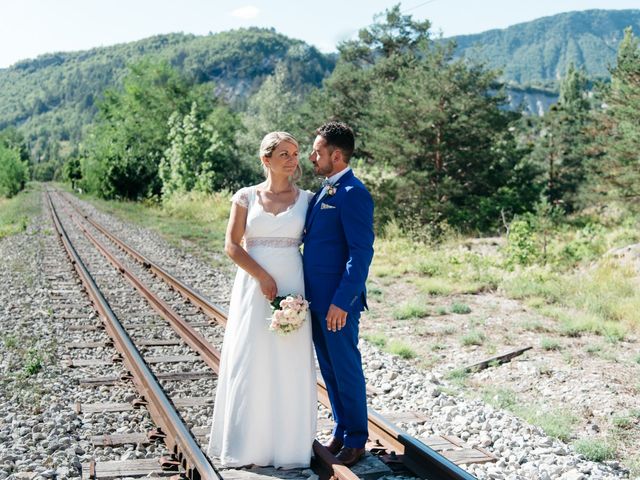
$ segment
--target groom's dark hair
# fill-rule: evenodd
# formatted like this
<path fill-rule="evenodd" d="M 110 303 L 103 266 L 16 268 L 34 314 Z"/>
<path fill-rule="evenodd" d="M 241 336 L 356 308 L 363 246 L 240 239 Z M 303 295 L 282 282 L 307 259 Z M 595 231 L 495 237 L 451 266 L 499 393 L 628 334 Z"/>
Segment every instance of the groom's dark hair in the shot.
<path fill-rule="evenodd" d="M 354 151 L 355 145 L 355 139 L 353 130 L 347 125 L 341 122 L 332 121 L 323 125 L 316 130 L 316 134 L 324 138 L 329 147 L 338 148 L 342 151 L 346 163 L 348 163 Z"/>

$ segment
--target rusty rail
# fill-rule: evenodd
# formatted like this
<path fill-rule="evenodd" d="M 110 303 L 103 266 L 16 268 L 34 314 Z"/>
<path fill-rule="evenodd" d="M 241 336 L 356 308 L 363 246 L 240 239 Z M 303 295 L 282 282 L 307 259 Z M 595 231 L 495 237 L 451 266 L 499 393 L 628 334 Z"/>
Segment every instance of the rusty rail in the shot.
<path fill-rule="evenodd" d="M 48 205 L 58 236 L 66 251 L 87 292 L 94 307 L 104 322 L 106 330 L 114 341 L 115 346 L 122 356 L 125 366 L 133 375 L 133 380 L 138 390 L 148 403 L 147 407 L 154 421 L 166 435 L 165 441 L 168 447 L 178 459 L 186 472 L 186 476 L 192 480 L 210 480 L 222 478 L 202 451 L 189 430 L 158 382 L 106 300 L 75 249 L 62 224 L 48 192 L 47 193 Z"/>
<path fill-rule="evenodd" d="M 148 300 L 151 305 L 161 316 L 167 320 L 178 335 L 202 356 L 203 360 L 217 375 L 219 371 L 220 359 L 220 352 L 165 302 L 147 288 L 142 281 L 138 278 L 117 259 L 104 245 L 82 226 L 75 222 L 79 229 L 86 237 L 125 278 Z M 323 470 L 329 472 L 328 477 L 338 480 L 359 480 L 358 476 L 338 461 L 323 445 L 316 441 L 313 445 L 314 454 Z M 194 303 L 204 298 L 198 293 L 193 291 L 180 282 L 172 283 L 173 277 L 164 271 L 161 278 L 182 294 L 181 288 L 185 288 L 191 292 L 190 301 Z M 210 309 L 202 310 L 223 312 L 220 308 L 212 305 Z M 133 257 L 142 262 L 143 256 L 139 254 Z M 129 247 L 122 243 L 121 247 L 128 251 Z M 163 270 L 157 267 L 157 271 Z M 113 235 L 108 235 L 110 239 Z"/>
<path fill-rule="evenodd" d="M 444 480 L 476 480 L 474 476 L 421 442 L 387 421 L 373 409 L 368 408 L 368 422 L 370 439 L 378 442 L 385 450 L 396 453 L 405 465 L 409 469 L 422 478 Z M 162 279 L 170 286 L 222 326 L 226 326 L 227 312 L 221 307 L 216 305 L 198 292 L 192 289 L 107 230 L 97 222 L 93 220 L 70 201 L 66 199 L 79 214 L 89 223 L 115 243 L 120 249 L 131 256 Z M 317 457 L 330 462 L 335 478 L 345 479 L 344 467 L 321 445 L 316 441 L 314 445 L 314 452 L 318 449 Z M 317 379 L 318 400 L 326 407 L 331 408 L 326 387 L 322 379 Z M 215 348 L 210 346 L 202 351 L 210 350 L 219 354 Z M 200 353 L 204 356 L 212 353 Z"/>

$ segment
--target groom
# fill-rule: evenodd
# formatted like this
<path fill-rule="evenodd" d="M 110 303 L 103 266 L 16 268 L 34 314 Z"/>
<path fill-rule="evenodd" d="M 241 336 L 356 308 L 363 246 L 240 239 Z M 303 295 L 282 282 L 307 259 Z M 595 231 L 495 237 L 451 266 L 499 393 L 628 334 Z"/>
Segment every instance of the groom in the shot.
<path fill-rule="evenodd" d="M 352 129 L 343 123 L 330 122 L 317 129 L 310 160 L 316 174 L 325 177 L 322 188 L 312 199 L 307 212 L 304 241 L 304 272 L 306 296 L 310 303 L 313 336 L 318 362 L 329 394 L 335 425 L 331 441 L 324 446 L 344 464 L 351 467 L 363 456 L 368 435 L 367 420 L 366 389 L 360 354 L 357 346 L 360 312 L 367 307 L 365 283 L 373 254 L 373 201 L 365 186 L 355 177 L 348 163 L 354 150 L 355 141 Z"/>

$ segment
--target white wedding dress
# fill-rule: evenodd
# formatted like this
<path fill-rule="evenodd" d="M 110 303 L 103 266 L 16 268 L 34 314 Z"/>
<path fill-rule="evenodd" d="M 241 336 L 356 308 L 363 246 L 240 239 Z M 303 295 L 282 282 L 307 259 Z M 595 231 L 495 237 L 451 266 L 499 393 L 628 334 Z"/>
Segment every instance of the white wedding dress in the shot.
<path fill-rule="evenodd" d="M 310 315 L 297 331 L 284 335 L 273 332 L 268 329 L 272 311 L 260 288 L 259 283 L 242 269 L 238 268 L 232 291 L 227 325 L 222 350 L 221 368 L 218 380 L 211 434 L 208 450 L 210 457 L 218 457 L 222 466 L 269 465 L 286 468 L 307 467 L 310 462 L 313 440 L 316 434 L 317 407 L 315 365 L 313 354 Z M 309 192 L 300 190 L 295 203 L 287 210 L 276 215 L 265 211 L 254 186 L 241 189 L 233 196 L 232 201 L 248 208 L 244 244 L 247 251 L 274 279 L 278 287 L 278 295 L 304 293 L 304 284 L 301 255 L 299 247 L 310 197 Z"/>

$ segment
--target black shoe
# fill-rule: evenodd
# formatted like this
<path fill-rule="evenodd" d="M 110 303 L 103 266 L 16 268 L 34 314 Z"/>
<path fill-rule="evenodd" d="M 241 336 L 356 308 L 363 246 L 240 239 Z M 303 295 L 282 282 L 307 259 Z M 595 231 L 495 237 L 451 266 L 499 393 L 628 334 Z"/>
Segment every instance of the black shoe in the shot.
<path fill-rule="evenodd" d="M 365 448 L 361 448 L 343 447 L 340 451 L 335 457 L 343 464 L 348 467 L 355 465 L 365 454 Z"/>
<path fill-rule="evenodd" d="M 339 453 L 343 446 L 343 442 L 340 438 L 332 436 L 330 441 L 329 442 L 324 444 L 324 445 L 331 454 L 335 456 L 335 455 Z"/>

